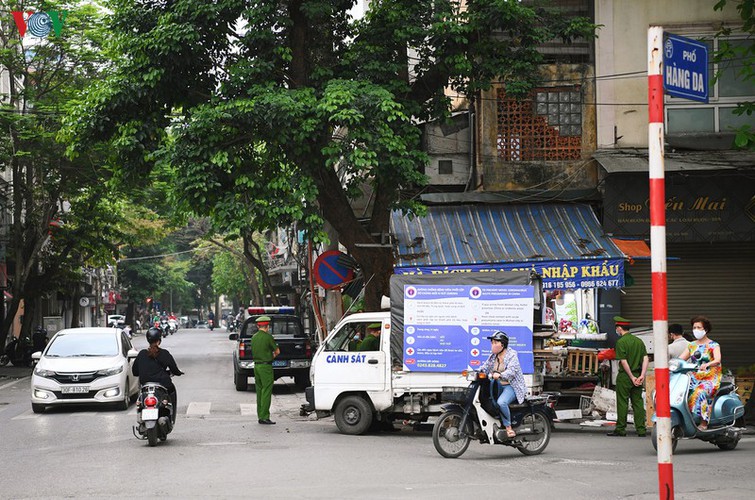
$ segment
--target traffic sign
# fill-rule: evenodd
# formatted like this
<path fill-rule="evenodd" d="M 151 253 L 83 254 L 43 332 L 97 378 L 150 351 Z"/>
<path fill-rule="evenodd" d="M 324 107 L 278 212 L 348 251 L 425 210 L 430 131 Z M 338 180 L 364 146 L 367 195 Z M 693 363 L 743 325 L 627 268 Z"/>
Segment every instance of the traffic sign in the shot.
<path fill-rule="evenodd" d="M 330 289 L 337 288 L 352 280 L 354 276 L 353 270 L 338 262 L 340 257 L 347 257 L 337 250 L 333 250 L 322 253 L 316 260 L 313 267 L 313 272 L 317 283 L 325 289 Z M 342 259 L 342 261 L 347 261 L 347 259 Z"/>
<path fill-rule="evenodd" d="M 672 34 L 667 34 L 664 44 L 664 89 L 668 95 L 708 103 L 708 49 L 706 45 L 698 41 Z"/>

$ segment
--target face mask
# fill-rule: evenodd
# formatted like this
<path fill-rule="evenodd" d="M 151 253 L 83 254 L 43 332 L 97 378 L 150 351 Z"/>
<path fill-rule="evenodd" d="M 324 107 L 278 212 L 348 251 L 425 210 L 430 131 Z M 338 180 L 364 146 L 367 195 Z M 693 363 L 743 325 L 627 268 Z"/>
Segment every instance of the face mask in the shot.
<path fill-rule="evenodd" d="M 693 334 L 696 339 L 699 340 L 703 338 L 706 334 L 706 331 L 704 330 L 693 330 Z"/>

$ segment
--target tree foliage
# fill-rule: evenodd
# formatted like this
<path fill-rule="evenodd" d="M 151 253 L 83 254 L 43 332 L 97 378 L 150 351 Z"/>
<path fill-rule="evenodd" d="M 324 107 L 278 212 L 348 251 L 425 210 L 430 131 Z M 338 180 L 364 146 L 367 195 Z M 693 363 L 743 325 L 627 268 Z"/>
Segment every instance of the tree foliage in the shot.
<path fill-rule="evenodd" d="M 742 81 L 755 83 L 755 20 L 753 16 L 755 9 L 755 0 L 737 0 L 735 5 L 743 24 L 740 30 L 748 36 L 741 44 L 733 44 L 727 39 L 732 33 L 731 27 L 723 26 L 716 35 L 719 39 L 719 49 L 714 55 L 714 62 L 721 64 L 730 61 L 735 61 L 738 68 L 737 75 Z M 748 125 L 743 125 L 736 130 L 735 145 L 739 148 L 755 149 L 755 127 Z M 740 116 L 744 115 L 752 116 L 755 111 L 755 101 L 743 101 L 738 103 L 733 113 Z M 729 2 L 728 0 L 721 0 L 714 5 L 714 10 L 723 10 Z"/>
<path fill-rule="evenodd" d="M 384 0 L 372 3 L 365 19 L 353 20 L 348 16 L 354 0 L 177 0 L 169 2 L 111 2 L 110 54 L 119 54 L 108 77 L 90 89 L 79 107 L 68 117 L 69 154 L 76 155 L 83 144 L 103 140 L 110 144 L 115 164 L 129 167 L 117 173 L 122 178 L 143 175 L 162 161 L 176 169 L 177 203 L 193 214 L 209 216 L 217 228 L 248 238 L 253 231 L 296 221 L 317 239 L 322 219 L 329 221 L 370 280 L 365 297 L 367 309 L 378 308 L 394 261 L 389 248 L 379 246 L 382 236 L 388 232 L 390 210 L 420 211 L 409 193 L 426 182 L 420 168 L 425 162 L 416 121 L 449 116 L 447 89 L 469 96 L 501 79 L 511 94 L 525 93 L 535 84 L 536 66 L 543 60 L 535 46 L 552 38 L 591 34 L 593 27 L 582 19 L 567 23 L 543 8 L 512 0 L 469 0 L 464 3 L 445 0 Z M 366 223 L 351 203 L 363 195 L 365 185 L 370 185 L 372 211 Z"/>

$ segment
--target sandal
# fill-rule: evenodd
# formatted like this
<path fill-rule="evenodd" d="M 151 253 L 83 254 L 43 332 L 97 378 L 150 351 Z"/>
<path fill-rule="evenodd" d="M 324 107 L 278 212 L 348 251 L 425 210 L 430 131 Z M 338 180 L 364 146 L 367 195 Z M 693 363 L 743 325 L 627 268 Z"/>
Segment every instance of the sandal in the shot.
<path fill-rule="evenodd" d="M 512 429 L 506 429 L 506 434 L 508 438 L 512 438 L 516 437 L 516 434 L 514 430 Z"/>

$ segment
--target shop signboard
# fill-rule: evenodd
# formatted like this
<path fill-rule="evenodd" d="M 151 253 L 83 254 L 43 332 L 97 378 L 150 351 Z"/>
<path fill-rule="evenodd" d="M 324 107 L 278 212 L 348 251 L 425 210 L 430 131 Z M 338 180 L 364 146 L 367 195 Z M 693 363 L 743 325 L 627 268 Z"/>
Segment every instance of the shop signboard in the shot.
<path fill-rule="evenodd" d="M 666 234 L 668 242 L 692 242 L 755 241 L 755 185 L 750 178 L 738 175 L 676 173 L 669 172 L 665 183 L 666 205 Z M 648 239 L 650 229 L 647 173 L 617 173 L 606 177 L 603 227 L 606 231 L 618 236 Z"/>
<path fill-rule="evenodd" d="M 475 264 L 446 266 L 426 266 L 400 267 L 394 268 L 394 274 L 413 275 L 425 275 L 463 273 L 504 273 L 512 271 L 523 271 L 532 270 L 536 272 L 542 277 L 544 290 L 563 290 L 587 288 L 620 288 L 624 286 L 624 261 L 620 259 L 582 259 L 583 260 L 547 261 L 537 261 L 522 263 Z"/>
<path fill-rule="evenodd" d="M 533 333 L 534 287 L 529 285 L 447 284 L 424 285 L 420 284 L 404 285 L 404 325 L 403 362 L 407 371 L 460 372 L 466 369 L 479 369 L 491 352 L 488 337 L 496 330 L 505 331 L 509 336 L 509 345 L 517 351 L 523 372 L 531 373 L 535 370 L 532 347 Z"/>

